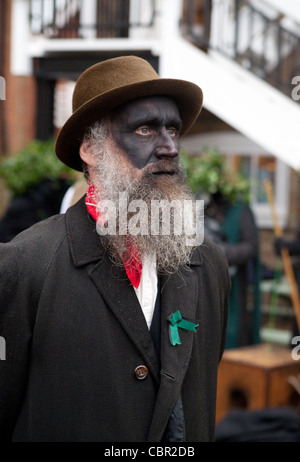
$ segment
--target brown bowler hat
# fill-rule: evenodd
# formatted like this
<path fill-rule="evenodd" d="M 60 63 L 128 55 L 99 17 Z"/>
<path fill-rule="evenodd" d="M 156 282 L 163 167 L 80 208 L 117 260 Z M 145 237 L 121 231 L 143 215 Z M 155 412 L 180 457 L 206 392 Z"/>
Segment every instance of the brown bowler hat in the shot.
<path fill-rule="evenodd" d="M 202 91 L 196 84 L 187 81 L 172 79 L 162 79 L 147 61 L 135 56 L 122 56 L 97 63 L 83 72 L 76 84 L 73 96 L 73 113 L 61 129 L 57 139 L 55 149 L 57 157 L 68 166 L 78 171 L 82 171 L 82 162 L 79 155 L 79 148 L 86 128 L 113 109 L 122 104 L 141 97 L 160 95 L 164 95 L 173 97 L 178 106 L 183 125 L 181 136 L 192 126 L 200 112 L 203 98 Z"/>

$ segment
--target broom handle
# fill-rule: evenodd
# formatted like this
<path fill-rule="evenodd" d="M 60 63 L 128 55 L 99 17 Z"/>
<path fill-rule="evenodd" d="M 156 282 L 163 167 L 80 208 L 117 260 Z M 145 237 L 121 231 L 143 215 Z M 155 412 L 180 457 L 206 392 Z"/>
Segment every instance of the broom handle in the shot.
<path fill-rule="evenodd" d="M 289 283 L 291 292 L 291 298 L 299 331 L 300 329 L 300 305 L 299 292 L 292 265 L 291 260 L 288 249 L 282 248 L 281 252 L 282 258 L 283 267 Z M 268 200 L 270 206 L 274 224 L 275 235 L 278 237 L 282 236 L 282 229 L 279 222 L 275 207 L 273 192 L 272 187 L 270 180 L 266 179 L 264 182 L 265 189 Z"/>

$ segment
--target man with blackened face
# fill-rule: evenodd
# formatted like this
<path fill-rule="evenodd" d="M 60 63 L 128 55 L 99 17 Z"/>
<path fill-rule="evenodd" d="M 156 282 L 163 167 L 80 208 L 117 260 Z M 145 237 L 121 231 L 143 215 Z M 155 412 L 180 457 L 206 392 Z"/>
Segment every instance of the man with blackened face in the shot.
<path fill-rule="evenodd" d="M 101 241 L 109 250 L 114 261 L 122 264 L 125 259 L 129 260 L 133 245 L 138 253 L 141 263 L 152 261 L 159 273 L 174 272 L 189 261 L 189 257 L 193 249 L 188 238 L 197 232 L 197 228 L 200 224 L 196 216 L 190 221 L 186 220 L 181 228 L 182 232 L 176 234 L 174 221 L 185 218 L 178 212 L 183 212 L 189 201 L 195 208 L 194 199 L 187 187 L 184 173 L 179 164 L 179 140 L 181 125 L 181 118 L 176 104 L 170 97 L 158 96 L 150 96 L 126 103 L 103 118 L 101 122 L 97 122 L 87 131 L 80 149 L 80 155 L 86 166 L 85 170 L 93 189 L 94 197 L 98 198 L 95 207 L 98 211 L 103 210 L 103 200 L 113 201 L 114 210 L 118 211 L 120 207 L 120 193 L 127 192 L 128 205 L 140 200 L 144 206 L 138 210 L 139 232 L 133 237 L 127 227 L 126 232 L 120 233 L 120 225 L 113 227 L 113 233 L 107 232 Z M 159 233 L 155 234 L 152 231 L 155 218 L 153 211 L 155 204 L 160 206 L 161 211 L 157 218 L 160 222 L 157 227 Z M 163 219 L 170 220 L 170 233 L 163 233 L 164 229 L 161 222 Z M 100 230 L 104 213 L 97 214 L 100 224 Z M 127 226 L 132 214 L 129 210 L 127 217 Z M 114 213 L 111 220 L 119 219 Z M 170 211 L 170 215 L 164 212 Z"/>
<path fill-rule="evenodd" d="M 202 91 L 196 84 L 187 81 L 161 78 L 146 60 L 133 56 L 123 56 L 98 63 L 85 71 L 78 80 L 73 94 L 73 114 L 61 129 L 56 144 L 56 155 L 67 165 L 84 173 L 87 181 L 87 194 L 62 215 L 54 216 L 31 228 L 7 244 L 0 244 L 0 307 L 0 325 L 8 346 L 8 361 L 1 361 L 0 408 L 0 440 L 7 441 L 189 442 L 214 441 L 217 370 L 225 346 L 228 297 L 230 286 L 227 261 L 219 248 L 202 234 L 203 211 L 189 190 L 180 159 L 180 140 L 199 115 L 202 104 Z"/>

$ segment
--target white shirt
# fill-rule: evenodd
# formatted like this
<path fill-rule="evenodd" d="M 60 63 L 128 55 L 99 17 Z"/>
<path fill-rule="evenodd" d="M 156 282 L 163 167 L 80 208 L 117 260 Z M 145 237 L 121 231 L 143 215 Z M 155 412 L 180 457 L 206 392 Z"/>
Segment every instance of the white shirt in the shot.
<path fill-rule="evenodd" d="M 142 260 L 142 270 L 141 279 L 138 289 L 134 288 L 142 309 L 149 329 L 151 325 L 157 294 L 157 281 L 156 260 L 156 256 L 155 255 L 149 256 Z"/>

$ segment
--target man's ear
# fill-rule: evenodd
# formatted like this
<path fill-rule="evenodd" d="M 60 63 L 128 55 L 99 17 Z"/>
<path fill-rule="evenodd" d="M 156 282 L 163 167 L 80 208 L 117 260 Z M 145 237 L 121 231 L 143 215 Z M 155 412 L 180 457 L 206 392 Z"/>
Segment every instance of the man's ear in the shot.
<path fill-rule="evenodd" d="M 86 163 L 88 167 L 94 167 L 96 163 L 96 160 L 94 155 L 93 154 L 89 145 L 86 141 L 83 141 L 80 146 L 80 148 L 79 153 L 82 160 L 82 161 Z"/>

